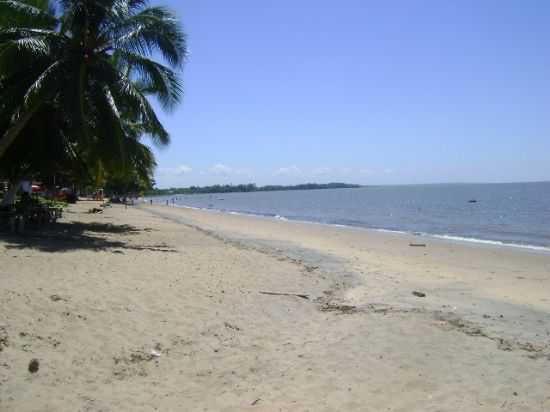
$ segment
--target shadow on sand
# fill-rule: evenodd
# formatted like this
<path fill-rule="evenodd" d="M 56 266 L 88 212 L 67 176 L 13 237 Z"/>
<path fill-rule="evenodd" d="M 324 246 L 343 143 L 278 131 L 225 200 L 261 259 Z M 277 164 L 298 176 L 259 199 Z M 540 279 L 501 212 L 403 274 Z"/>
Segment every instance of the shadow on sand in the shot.
<path fill-rule="evenodd" d="M 46 252 L 63 252 L 77 250 L 105 251 L 115 249 L 115 253 L 123 253 L 120 249 L 157 251 L 162 252 L 177 252 L 165 244 L 159 245 L 141 245 L 131 244 L 123 240 L 109 239 L 107 235 L 129 235 L 151 230 L 149 229 L 141 229 L 128 225 L 118 225 L 93 222 L 89 223 L 71 222 L 73 223 L 60 222 L 38 229 L 29 228 L 23 235 L 16 235 L 0 232 L 0 241 L 5 242 L 6 249 L 35 249 Z"/>

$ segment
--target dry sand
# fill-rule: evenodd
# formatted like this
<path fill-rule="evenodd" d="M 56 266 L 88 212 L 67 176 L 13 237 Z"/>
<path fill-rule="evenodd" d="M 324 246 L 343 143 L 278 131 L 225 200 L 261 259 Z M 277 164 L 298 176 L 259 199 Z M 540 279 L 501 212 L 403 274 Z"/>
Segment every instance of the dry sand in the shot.
<path fill-rule="evenodd" d="M 62 221 L 51 230 L 20 237 L 0 235 L 0 411 L 341 411 L 550 411 L 550 254 L 499 247 L 463 244 L 410 236 L 162 207 L 107 208 L 102 215 L 84 213 L 96 203 L 82 202 L 71 208 Z M 29 373 L 29 362 L 38 359 L 38 371 Z M 271 295 L 259 292 L 294 293 L 308 296 Z M 410 243 L 425 243 L 427 247 L 410 247 Z M 413 291 L 425 293 L 425 298 L 412 295 Z"/>

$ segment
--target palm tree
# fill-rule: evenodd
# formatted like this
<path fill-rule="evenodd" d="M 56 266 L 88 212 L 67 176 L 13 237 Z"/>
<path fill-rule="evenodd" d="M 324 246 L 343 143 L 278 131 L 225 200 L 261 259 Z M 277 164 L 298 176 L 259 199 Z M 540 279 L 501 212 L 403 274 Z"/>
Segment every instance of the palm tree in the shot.
<path fill-rule="evenodd" d="M 142 162 L 149 158 L 149 166 L 145 168 L 150 172 L 154 159 L 148 148 L 139 141 L 143 135 L 149 136 L 154 144 L 165 145 L 169 143 L 169 135 L 158 119 L 148 97 L 155 97 L 167 111 L 179 102 L 182 95 L 182 86 L 178 74 L 186 55 L 185 37 L 178 21 L 172 13 L 163 7 L 149 7 L 147 0 L 59 0 L 54 3 L 48 0 L 0 0 L 0 160 L 16 140 L 29 138 L 25 130 L 44 117 L 40 115 L 50 110 L 61 113 L 56 136 L 75 157 L 101 163 L 103 167 L 113 170 L 125 165 L 133 168 L 132 154 L 140 153 Z"/>

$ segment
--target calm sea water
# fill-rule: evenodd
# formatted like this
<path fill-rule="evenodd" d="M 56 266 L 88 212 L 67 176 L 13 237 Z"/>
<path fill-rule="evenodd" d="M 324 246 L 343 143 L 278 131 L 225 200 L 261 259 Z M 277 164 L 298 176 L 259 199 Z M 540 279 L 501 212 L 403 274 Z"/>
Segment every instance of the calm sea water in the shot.
<path fill-rule="evenodd" d="M 174 205 L 266 216 L 276 218 L 425 234 L 465 240 L 501 243 L 527 247 L 550 248 L 550 182 L 543 183 L 485 184 L 412 185 L 408 186 L 378 186 L 350 189 L 241 193 L 197 195 L 181 195 L 155 198 L 154 202 L 165 203 L 168 198 Z"/>

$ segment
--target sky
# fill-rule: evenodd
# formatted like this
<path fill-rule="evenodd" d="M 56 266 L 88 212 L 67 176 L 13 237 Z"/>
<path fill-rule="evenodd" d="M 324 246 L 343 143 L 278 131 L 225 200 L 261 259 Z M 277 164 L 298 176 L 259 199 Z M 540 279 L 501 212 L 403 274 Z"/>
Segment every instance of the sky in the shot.
<path fill-rule="evenodd" d="M 363 184 L 401 184 L 459 182 L 498 182 L 550 180 L 550 2 L 546 0 L 341 0 L 337 1 L 319 0 L 160 0 L 152 2 L 174 9 L 183 24 L 190 52 L 182 73 L 185 94 L 181 105 L 168 114 L 156 106 L 173 142 L 167 148 L 155 149 L 158 165 L 155 176 L 158 188 L 229 183 L 286 184 L 339 181 Z"/>

